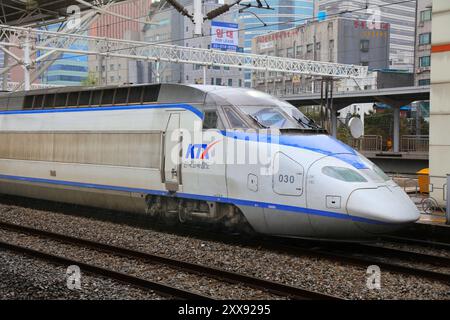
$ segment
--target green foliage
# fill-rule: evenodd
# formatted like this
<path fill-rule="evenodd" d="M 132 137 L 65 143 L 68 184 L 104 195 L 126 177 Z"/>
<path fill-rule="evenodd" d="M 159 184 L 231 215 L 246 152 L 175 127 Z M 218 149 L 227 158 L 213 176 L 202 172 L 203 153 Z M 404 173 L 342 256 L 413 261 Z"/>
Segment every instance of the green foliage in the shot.
<path fill-rule="evenodd" d="M 93 86 L 98 85 L 98 79 L 95 73 L 90 71 L 86 79 L 81 82 L 82 85 L 85 86 Z"/>

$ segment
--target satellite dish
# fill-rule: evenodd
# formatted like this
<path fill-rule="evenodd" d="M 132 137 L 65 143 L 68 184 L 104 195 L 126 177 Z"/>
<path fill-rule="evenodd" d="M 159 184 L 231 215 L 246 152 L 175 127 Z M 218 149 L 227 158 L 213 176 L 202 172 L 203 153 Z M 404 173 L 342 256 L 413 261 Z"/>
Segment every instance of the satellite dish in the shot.
<path fill-rule="evenodd" d="M 358 117 L 354 117 L 349 120 L 348 125 L 349 128 L 352 136 L 353 138 L 357 139 L 361 137 L 363 133 L 363 124 L 360 118 Z"/>

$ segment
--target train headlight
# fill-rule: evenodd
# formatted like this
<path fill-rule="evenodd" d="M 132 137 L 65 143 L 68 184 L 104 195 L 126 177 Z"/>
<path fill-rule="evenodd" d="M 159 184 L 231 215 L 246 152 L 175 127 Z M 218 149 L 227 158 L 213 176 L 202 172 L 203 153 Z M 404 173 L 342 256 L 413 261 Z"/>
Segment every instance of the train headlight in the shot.
<path fill-rule="evenodd" d="M 328 176 L 342 181 L 349 182 L 368 182 L 363 176 L 356 171 L 348 168 L 342 167 L 330 166 L 326 166 L 322 168 L 322 173 Z"/>

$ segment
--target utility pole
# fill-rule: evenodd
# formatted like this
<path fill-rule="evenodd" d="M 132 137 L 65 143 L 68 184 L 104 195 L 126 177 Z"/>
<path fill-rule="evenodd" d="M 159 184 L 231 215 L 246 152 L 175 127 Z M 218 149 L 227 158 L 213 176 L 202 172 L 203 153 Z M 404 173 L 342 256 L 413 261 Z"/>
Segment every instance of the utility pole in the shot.
<path fill-rule="evenodd" d="M 21 36 L 21 40 L 23 45 L 23 59 L 24 81 L 24 90 L 27 91 L 31 89 L 30 76 L 31 63 L 31 59 L 30 54 L 31 54 L 30 45 L 30 32 L 27 30 L 24 35 Z"/>
<path fill-rule="evenodd" d="M 194 11 L 193 15 L 194 29 L 194 35 L 201 36 L 202 34 L 202 29 L 204 18 L 203 20 L 202 4 L 202 0 L 193 0 L 193 7 Z"/>

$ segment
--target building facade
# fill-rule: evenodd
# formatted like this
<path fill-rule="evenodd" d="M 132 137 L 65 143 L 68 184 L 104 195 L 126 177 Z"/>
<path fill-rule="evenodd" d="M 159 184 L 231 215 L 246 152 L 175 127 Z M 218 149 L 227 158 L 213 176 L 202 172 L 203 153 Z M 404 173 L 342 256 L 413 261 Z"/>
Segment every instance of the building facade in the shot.
<path fill-rule="evenodd" d="M 55 60 L 49 68 L 44 72 L 40 78 L 42 84 L 57 85 L 68 86 L 81 85 L 88 75 L 88 57 L 85 55 L 81 55 L 70 53 L 64 53 L 59 56 L 59 59 Z M 78 43 L 69 46 L 70 49 L 79 50 L 87 50 L 88 46 L 87 43 L 76 42 Z M 59 24 L 55 24 L 47 27 L 51 31 L 57 31 L 59 28 Z M 37 56 L 44 53 L 46 53 L 37 51 Z"/>
<path fill-rule="evenodd" d="M 403 69 L 412 72 L 414 67 L 416 5 L 416 1 L 405 1 L 401 3 L 396 0 L 377 0 L 373 1 L 361 0 L 315 0 L 315 12 L 320 12 L 325 13 L 328 17 L 338 15 L 352 18 L 356 18 L 366 22 L 375 20 L 379 18 L 379 22 L 390 24 L 390 68 L 395 69 Z M 369 4 L 369 10 L 366 9 Z"/>
<path fill-rule="evenodd" d="M 449 128 L 450 118 L 450 73 L 447 71 L 450 70 L 450 34 L 448 30 L 450 29 L 450 1 L 446 0 L 433 0 L 432 9 L 432 49 L 431 57 L 432 61 L 431 80 L 430 135 L 430 167 L 431 183 L 433 187 L 431 190 L 431 196 L 436 199 L 439 203 L 445 205 L 445 201 L 448 197 L 450 189 L 448 185 L 442 189 L 447 180 L 446 175 L 450 174 L 450 132 Z M 447 191 L 447 196 L 443 196 L 445 191 Z"/>
<path fill-rule="evenodd" d="M 417 0 L 417 19 L 416 17 L 417 24 L 416 28 L 415 65 L 415 85 L 419 86 L 430 85 L 431 69 L 431 41 L 432 33 L 431 35 L 432 21 L 432 0 Z"/>
<path fill-rule="evenodd" d="M 215 66 L 208 66 L 205 71 L 203 66 L 197 65 L 177 63 L 155 62 L 150 64 L 150 69 L 149 82 L 154 83 L 158 82 L 173 83 L 202 84 L 206 74 L 206 84 L 221 85 L 240 87 L 244 86 L 244 71 L 240 69 Z M 207 36 L 197 37 L 194 36 L 194 25 L 188 18 L 184 17 L 171 7 L 153 14 L 152 22 L 156 24 L 146 26 L 144 30 L 144 41 L 149 42 L 165 43 L 194 48 L 211 49 L 211 37 Z M 223 22 L 237 22 L 237 12 L 233 11 L 218 17 L 213 20 Z M 203 12 L 208 12 L 220 6 L 219 1 L 213 0 L 203 1 Z M 211 35 L 211 21 L 204 21 L 202 33 L 205 35 Z M 186 1 L 182 3 L 188 11 L 192 13 L 192 1 Z M 239 46 L 242 47 L 243 41 L 243 37 L 239 33 Z"/>
<path fill-rule="evenodd" d="M 253 38 L 253 52 L 257 54 L 277 56 L 291 58 L 367 66 L 371 69 L 383 69 L 389 66 L 389 24 L 381 24 L 380 29 L 370 29 L 358 20 L 337 17 L 328 20 L 311 22 L 297 27 Z M 271 72 L 260 71 L 253 73 L 253 87 L 279 96 L 307 92 L 318 91 L 319 87 L 316 80 L 307 75 L 293 75 Z"/>
<path fill-rule="evenodd" d="M 273 10 L 261 9 L 253 8 L 242 12 L 239 16 L 240 25 L 244 28 L 244 53 L 252 53 L 252 39 L 257 36 L 267 34 L 267 33 L 291 28 L 304 23 L 309 19 L 313 18 L 314 8 L 314 0 L 305 0 L 301 1 L 291 0 L 272 0 L 268 2 Z M 251 85 L 251 71 L 247 71 L 245 74 L 245 85 L 250 88 Z M 267 26 L 263 26 L 263 22 L 268 25 Z"/>
<path fill-rule="evenodd" d="M 134 0 L 112 5 L 108 10 L 116 14 L 132 18 L 132 20 L 127 20 L 116 16 L 105 14 L 101 15 L 89 28 L 89 35 L 94 36 L 138 41 L 142 40 L 142 30 L 146 24 L 146 18 L 151 8 L 152 0 Z M 147 62 L 115 57 L 99 57 L 95 55 L 89 57 L 89 66 L 90 76 L 98 85 L 106 85 L 130 83 L 147 83 L 149 80 L 149 65 Z"/>

